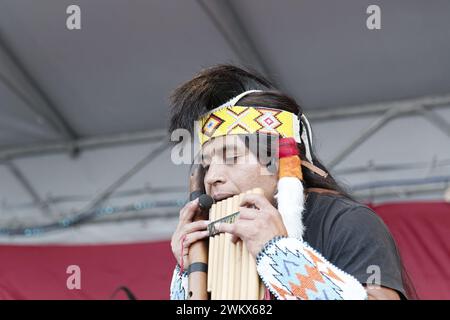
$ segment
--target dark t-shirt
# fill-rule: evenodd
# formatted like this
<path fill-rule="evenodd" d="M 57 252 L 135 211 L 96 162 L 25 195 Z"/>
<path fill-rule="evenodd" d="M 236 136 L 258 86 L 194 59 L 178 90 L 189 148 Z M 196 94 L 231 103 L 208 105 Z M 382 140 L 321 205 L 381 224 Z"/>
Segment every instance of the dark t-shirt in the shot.
<path fill-rule="evenodd" d="M 405 292 L 402 282 L 402 270 L 401 261 L 394 241 L 387 227 L 376 213 L 366 206 L 340 195 L 325 193 L 309 192 L 306 201 L 304 216 L 305 233 L 304 240 L 323 255 L 327 260 L 344 271 L 352 275 L 361 283 L 373 284 L 379 270 L 379 277 L 380 285 L 395 290 L 405 297 Z"/>

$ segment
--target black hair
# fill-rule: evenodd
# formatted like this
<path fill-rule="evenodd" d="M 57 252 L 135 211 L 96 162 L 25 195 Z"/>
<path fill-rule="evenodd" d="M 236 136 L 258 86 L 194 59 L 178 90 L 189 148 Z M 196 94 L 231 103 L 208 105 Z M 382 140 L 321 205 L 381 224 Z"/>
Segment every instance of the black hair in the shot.
<path fill-rule="evenodd" d="M 255 106 L 279 109 L 288 111 L 298 115 L 303 113 L 301 106 L 291 97 L 281 92 L 268 80 L 255 71 L 238 67 L 233 65 L 218 65 L 202 70 L 194 78 L 175 89 L 171 96 L 170 103 L 171 104 L 169 130 L 170 132 L 180 128 L 186 129 L 193 133 L 193 123 L 206 113 L 231 99 L 242 92 L 249 90 L 262 90 L 263 92 L 250 93 L 238 101 L 240 106 Z M 310 152 L 315 165 L 329 174 L 325 178 L 305 168 L 302 169 L 305 188 L 321 188 L 338 192 L 343 196 L 355 201 L 343 186 L 339 184 L 318 158 L 313 150 Z M 298 145 L 301 159 L 306 159 L 304 143 Z"/>

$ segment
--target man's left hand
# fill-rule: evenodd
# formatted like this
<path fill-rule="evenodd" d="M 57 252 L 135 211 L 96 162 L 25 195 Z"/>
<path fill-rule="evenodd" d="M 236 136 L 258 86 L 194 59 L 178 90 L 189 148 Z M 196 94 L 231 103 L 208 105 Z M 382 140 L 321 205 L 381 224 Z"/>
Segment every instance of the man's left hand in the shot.
<path fill-rule="evenodd" d="M 240 213 L 234 224 L 222 223 L 218 226 L 219 232 L 226 232 L 232 234 L 232 240 L 234 244 L 238 239 L 242 239 L 250 252 L 255 258 L 265 244 L 276 236 L 287 236 L 287 232 L 279 212 L 263 195 L 255 194 L 245 194 L 240 204 Z"/>

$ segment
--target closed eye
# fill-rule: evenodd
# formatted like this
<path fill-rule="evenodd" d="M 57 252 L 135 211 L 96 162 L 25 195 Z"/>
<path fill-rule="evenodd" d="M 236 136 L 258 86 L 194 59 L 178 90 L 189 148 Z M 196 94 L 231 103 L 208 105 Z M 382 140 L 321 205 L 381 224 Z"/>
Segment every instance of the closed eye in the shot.
<path fill-rule="evenodd" d="M 243 156 L 238 154 L 239 155 L 235 155 L 227 157 L 226 162 L 226 164 L 231 165 L 237 164 L 241 161 L 238 160 Z"/>

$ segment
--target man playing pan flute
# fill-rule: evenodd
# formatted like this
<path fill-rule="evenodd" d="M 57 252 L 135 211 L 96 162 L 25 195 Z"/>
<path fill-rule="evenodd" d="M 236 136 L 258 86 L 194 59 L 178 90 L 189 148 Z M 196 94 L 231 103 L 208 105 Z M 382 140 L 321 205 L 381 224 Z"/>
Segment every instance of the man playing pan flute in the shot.
<path fill-rule="evenodd" d="M 292 98 L 284 94 L 259 75 L 230 65 L 221 65 L 204 70 L 192 79 L 175 90 L 172 97 L 170 131 L 180 128 L 187 129 L 196 135 L 201 145 L 201 162 L 205 171 L 204 190 L 217 202 L 257 187 L 263 189 L 264 195 L 246 194 L 242 199 L 237 220 L 233 224 L 225 223 L 218 225 L 218 231 L 231 234 L 234 241 L 241 238 L 251 255 L 256 259 L 257 272 L 271 298 L 280 299 L 397 299 L 409 297 L 410 286 L 394 241 L 383 221 L 368 207 L 355 201 L 336 181 L 314 154 L 312 131 L 308 121 L 301 108 Z M 172 237 L 172 249 L 177 262 L 171 285 L 171 299 L 187 299 L 187 258 L 191 245 L 210 236 L 207 227 L 209 221 L 193 221 L 194 215 L 200 210 L 198 200 L 192 200 L 181 209 L 179 223 Z M 261 136 L 270 138 L 256 140 L 252 138 Z M 338 134 L 329 139 L 339 139 Z M 265 150 L 263 158 L 260 150 Z"/>

